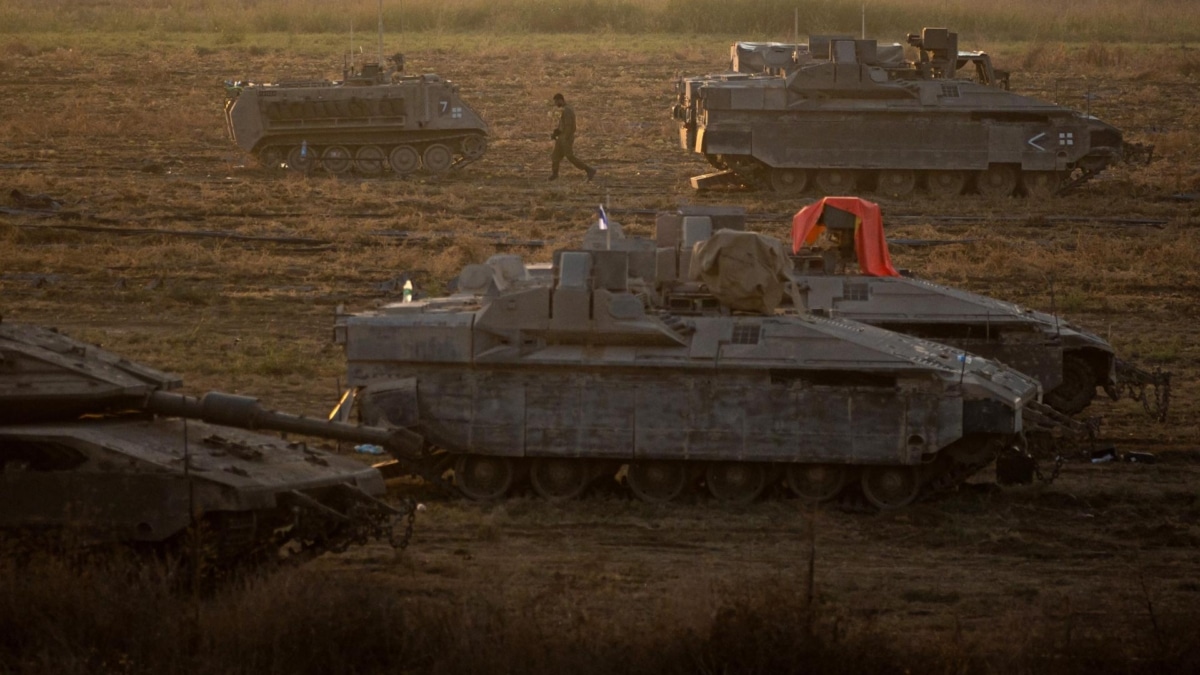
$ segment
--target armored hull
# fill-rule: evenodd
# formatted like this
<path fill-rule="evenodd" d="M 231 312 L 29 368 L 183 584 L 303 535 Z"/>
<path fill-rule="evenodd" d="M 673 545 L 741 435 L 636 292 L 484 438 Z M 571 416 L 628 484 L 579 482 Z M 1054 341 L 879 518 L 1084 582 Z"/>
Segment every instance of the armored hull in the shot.
<path fill-rule="evenodd" d="M 1169 398 L 1169 374 L 1146 372 L 1116 357 L 1113 347 L 1103 338 L 1063 318 L 985 296 L 897 273 L 891 266 L 878 205 L 851 197 L 830 197 L 802 209 L 793 220 L 793 266 L 788 275 L 803 289 L 802 298 L 806 310 L 819 315 L 840 317 L 950 345 L 954 348 L 1005 363 L 1038 380 L 1045 393 L 1043 402 L 1069 416 L 1086 410 L 1100 388 L 1116 399 L 1127 385 L 1159 387 L 1159 406 L 1151 412 L 1164 419 Z M 728 208 L 694 207 L 685 212 L 659 215 L 659 233 L 681 230 L 686 222 L 700 232 L 710 231 L 714 218 L 728 227 L 743 227 L 745 214 Z"/>
<path fill-rule="evenodd" d="M 1094 117 L 1008 91 L 1006 76 L 997 75 L 985 54 L 958 52 L 956 35 L 942 29 L 927 29 L 909 41 L 920 52 L 919 62 L 896 61 L 894 50 L 881 49 L 871 40 L 833 39 L 822 42 L 820 50 L 798 49 L 790 60 L 755 74 L 737 73 L 683 78 L 678 84 L 678 101 L 674 109 L 683 149 L 705 155 L 711 164 L 744 184 L 789 193 L 851 194 L 862 187 L 899 197 L 921 190 L 940 196 L 975 191 L 988 196 L 1025 195 L 1042 198 L 1089 178 L 1122 157 L 1125 147 L 1121 132 Z M 969 77 L 958 72 L 968 65 L 976 66 Z M 707 176 L 692 180 L 698 188 Z"/>
<path fill-rule="evenodd" d="M 463 270 L 457 295 L 340 317 L 335 336 L 345 347 L 350 385 L 361 387 L 366 421 L 414 428 L 448 454 L 459 490 L 476 499 L 502 498 L 526 471 L 536 492 L 553 499 L 578 496 L 596 479 L 621 474 L 633 493 L 650 501 L 670 501 L 698 480 L 719 500 L 750 502 L 773 482 L 782 481 L 803 498 L 830 499 L 851 484 L 881 509 L 903 506 L 927 491 L 949 486 L 986 464 L 1022 431 L 1023 413 L 1039 396 L 1038 383 L 1006 367 L 935 344 L 843 319 L 736 309 L 737 300 L 712 295 L 687 278 L 688 259 L 676 248 L 561 252 L 549 275 L 532 275 L 512 258 Z M 727 275 L 745 262 L 736 255 L 723 260 Z M 782 278 L 759 267 L 746 273 Z M 787 260 L 781 248 L 768 257 Z M 778 242 L 757 247 L 775 252 Z"/>
<path fill-rule="evenodd" d="M 842 316 L 883 328 L 940 342 L 991 359 L 998 360 L 1038 379 L 1046 393 L 1043 401 L 1067 415 L 1082 412 L 1092 401 L 1098 388 L 1112 388 L 1116 383 L 1116 360 L 1112 346 L 1095 334 L 1054 316 L 917 278 L 871 276 L 851 274 L 823 274 L 812 270 L 795 274 L 795 279 L 808 286 L 807 301 L 809 310 L 825 315 Z"/>
<path fill-rule="evenodd" d="M 340 81 L 246 84 L 231 89 L 225 110 L 229 136 L 243 149 L 255 155 L 265 168 L 285 167 L 302 172 L 318 169 L 336 175 L 355 173 L 363 176 L 404 175 L 423 169 L 436 175 L 481 158 L 487 149 L 488 127 L 479 115 L 460 98 L 458 86 L 433 74 L 395 77 L 372 64 Z"/>
<path fill-rule="evenodd" d="M 332 438 L 385 444 L 402 454 L 401 447 L 417 451 L 421 443 L 401 432 L 333 423 L 264 410 L 253 398 L 215 393 L 196 399 L 168 391 L 181 383 L 173 376 L 41 327 L 0 322 L 0 529 L 66 536 L 70 544 L 117 542 L 173 545 L 189 527 L 202 524 L 223 561 L 290 548 L 293 554 L 315 554 L 390 534 L 391 520 L 401 512 L 379 500 L 386 490 L 380 472 L 357 461 L 246 429 L 274 429 Z"/>

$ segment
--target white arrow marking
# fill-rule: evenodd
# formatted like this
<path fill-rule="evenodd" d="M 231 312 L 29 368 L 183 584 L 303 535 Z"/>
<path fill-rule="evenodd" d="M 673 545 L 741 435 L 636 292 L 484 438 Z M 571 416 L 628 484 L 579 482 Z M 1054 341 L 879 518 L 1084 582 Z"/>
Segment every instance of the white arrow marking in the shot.
<path fill-rule="evenodd" d="M 1046 133 L 1042 132 L 1027 140 L 1027 143 L 1040 151 L 1044 152 L 1045 148 L 1036 142 L 1046 137 Z"/>

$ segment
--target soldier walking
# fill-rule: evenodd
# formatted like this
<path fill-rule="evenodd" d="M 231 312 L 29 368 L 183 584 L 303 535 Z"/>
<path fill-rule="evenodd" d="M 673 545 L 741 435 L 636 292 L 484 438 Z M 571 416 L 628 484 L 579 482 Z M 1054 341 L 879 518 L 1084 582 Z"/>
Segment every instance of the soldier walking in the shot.
<path fill-rule="evenodd" d="M 555 143 L 552 155 L 552 172 L 548 180 L 557 180 L 561 161 L 564 157 L 575 167 L 586 172 L 587 180 L 591 181 L 596 173 L 596 169 L 589 166 L 574 155 L 573 150 L 573 145 L 576 128 L 576 122 L 575 113 L 572 107 L 566 103 L 563 94 L 557 92 L 553 98 L 555 104 L 560 110 L 558 123 L 551 136 Z"/>

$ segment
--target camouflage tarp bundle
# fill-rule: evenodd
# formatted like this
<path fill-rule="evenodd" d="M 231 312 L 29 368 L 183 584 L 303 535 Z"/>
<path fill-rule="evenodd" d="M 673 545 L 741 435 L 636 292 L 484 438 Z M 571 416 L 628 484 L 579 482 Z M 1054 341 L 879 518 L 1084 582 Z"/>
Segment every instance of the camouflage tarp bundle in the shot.
<path fill-rule="evenodd" d="M 709 239 L 695 244 L 689 268 L 692 279 L 702 281 L 723 305 L 735 310 L 771 314 L 778 307 L 783 296 L 789 262 L 786 250 L 781 242 L 773 238 L 750 232 L 721 229 Z"/>

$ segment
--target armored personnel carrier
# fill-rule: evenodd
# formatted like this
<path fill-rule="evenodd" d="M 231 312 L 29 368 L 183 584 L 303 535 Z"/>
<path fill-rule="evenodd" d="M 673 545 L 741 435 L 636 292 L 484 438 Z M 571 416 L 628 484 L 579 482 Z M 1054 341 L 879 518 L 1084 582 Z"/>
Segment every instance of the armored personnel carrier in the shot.
<path fill-rule="evenodd" d="M 0 529 L 60 536 L 81 544 L 117 542 L 156 545 L 174 545 L 193 524 L 213 536 L 217 558 L 228 562 L 288 547 L 290 556 L 312 555 L 391 535 L 394 518 L 408 515 L 380 500 L 386 488 L 380 472 L 359 462 L 248 429 L 268 429 L 381 445 L 401 456 L 420 452 L 421 440 L 408 431 L 361 427 L 306 418 L 265 410 L 253 398 L 213 392 L 197 399 L 168 391 L 181 383 L 177 378 L 44 328 L 0 321 Z"/>
<path fill-rule="evenodd" d="M 1038 379 L 1044 391 L 1043 402 L 1064 414 L 1078 414 L 1089 406 L 1099 387 L 1115 401 L 1125 392 L 1140 397 L 1151 414 L 1163 421 L 1169 405 L 1170 373 L 1145 371 L 1117 357 L 1111 345 L 1100 337 L 1057 316 L 909 276 L 901 276 L 892 265 L 877 204 L 853 197 L 827 197 L 799 211 L 793 219 L 792 239 L 794 267 L 789 276 L 805 289 L 801 296 L 806 310 L 820 315 L 842 317 L 942 343 L 990 359 L 1000 361 Z M 714 220 L 724 227 L 741 229 L 745 222 L 745 211 L 729 207 L 689 207 L 686 211 L 659 215 L 659 231 L 671 232 L 685 225 L 711 228 Z M 1147 386 L 1154 392 L 1151 398 L 1144 392 Z"/>
<path fill-rule="evenodd" d="M 839 318 L 773 312 L 793 289 L 787 279 L 788 254 L 779 241 L 746 232 L 705 233 L 705 246 L 693 255 L 691 244 L 701 239 L 685 226 L 671 242 L 623 241 L 614 222 L 594 229 L 590 247 L 557 253 L 550 269 L 532 270 L 512 255 L 464 268 L 453 295 L 339 316 L 334 335 L 346 352 L 349 385 L 359 388 L 364 421 L 414 429 L 443 451 L 441 465 L 452 466 L 457 488 L 471 499 L 490 500 L 505 496 L 526 474 L 535 492 L 551 500 L 577 497 L 597 478 L 620 476 L 635 496 L 654 503 L 672 500 L 698 481 L 719 501 L 750 502 L 777 481 L 807 500 L 832 499 L 850 485 L 879 509 L 902 507 L 925 493 L 951 487 L 991 461 L 1017 439 L 1040 394 L 1036 381 L 1004 366 L 948 347 Z"/>
<path fill-rule="evenodd" d="M 303 173 L 316 168 L 337 176 L 353 172 L 365 177 L 377 177 L 389 172 L 400 177 L 422 169 L 438 175 L 482 158 L 487 148 L 488 127 L 479 115 L 460 98 L 458 86 L 433 74 L 402 76 L 403 56 L 391 56 L 392 67 L 385 70 L 380 63 L 365 63 L 359 70 L 345 69 L 342 81 L 284 82 L 269 84 L 240 83 L 227 87 L 228 97 L 225 107 L 228 134 L 237 145 L 256 156 L 262 166 L 273 169 L 283 167 Z"/>
<path fill-rule="evenodd" d="M 789 51 L 785 45 L 735 44 L 732 65 L 738 72 L 680 79 L 673 114 L 679 125 L 681 147 L 704 156 L 719 172 L 691 179 L 697 189 L 728 180 L 785 193 L 799 193 L 811 188 L 821 194 L 850 194 L 863 187 L 901 198 L 920 190 L 945 197 L 971 190 L 992 198 L 1020 194 L 1041 199 L 1090 178 L 1119 159 L 1128 149 L 1119 130 L 1089 115 L 1008 91 L 1008 74 L 996 71 L 985 53 L 958 51 L 957 34 L 942 28 L 927 28 L 907 41 L 919 53 L 916 62 L 897 58 L 897 46 L 879 47 L 875 41 L 833 37 L 815 38 Z"/>

